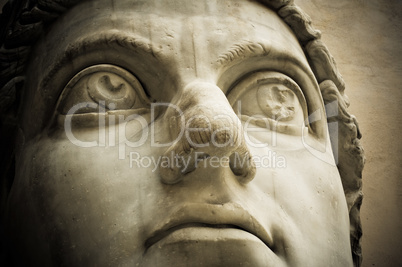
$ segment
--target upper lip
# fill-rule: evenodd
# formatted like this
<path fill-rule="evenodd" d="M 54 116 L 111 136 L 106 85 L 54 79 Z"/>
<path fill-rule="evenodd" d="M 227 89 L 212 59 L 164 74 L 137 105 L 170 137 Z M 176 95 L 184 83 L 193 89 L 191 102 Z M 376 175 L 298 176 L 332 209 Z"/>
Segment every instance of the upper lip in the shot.
<path fill-rule="evenodd" d="M 213 204 L 189 203 L 182 205 L 176 209 L 164 220 L 156 225 L 145 242 L 146 249 L 148 248 L 174 231 L 179 229 L 191 226 L 199 226 L 220 227 L 235 228 L 243 230 L 257 237 L 271 249 L 273 248 L 273 241 L 272 237 L 265 227 L 253 216 L 245 209 L 240 204 L 230 202 L 223 204 Z"/>

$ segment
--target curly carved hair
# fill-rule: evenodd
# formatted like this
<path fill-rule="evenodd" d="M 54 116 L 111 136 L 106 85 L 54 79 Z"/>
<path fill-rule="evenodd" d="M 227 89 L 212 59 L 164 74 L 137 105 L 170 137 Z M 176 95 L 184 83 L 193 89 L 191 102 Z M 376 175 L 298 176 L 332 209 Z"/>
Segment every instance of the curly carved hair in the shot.
<path fill-rule="evenodd" d="M 324 44 L 320 39 L 321 33 L 312 26 L 310 17 L 290 0 L 257 0 L 275 11 L 293 31 L 303 49 L 320 87 L 325 105 L 337 101 L 338 106 L 326 105 L 327 112 L 337 115 L 328 119 L 328 122 L 337 122 L 339 128 L 333 132 L 329 128 L 331 143 L 338 159 L 337 165 L 341 178 L 349 210 L 350 226 L 350 237 L 354 266 L 361 266 L 362 257 L 360 240 L 362 233 L 360 217 L 360 208 L 362 201 L 362 172 L 364 164 L 364 152 L 360 144 L 361 135 L 356 118 L 347 111 L 349 104 L 348 97 L 344 94 L 345 88 L 345 83 L 337 68 L 335 61 Z M 2 213 L 12 184 L 14 173 L 14 133 L 18 124 L 17 117 L 20 100 L 24 85 L 26 64 L 29 58 L 31 49 L 36 42 L 44 33 L 50 24 L 71 7 L 81 1 L 77 0 L 10 0 L 4 5 L 0 20 L 0 133 L 1 151 L 0 182 L 1 198 L 0 207 Z"/>

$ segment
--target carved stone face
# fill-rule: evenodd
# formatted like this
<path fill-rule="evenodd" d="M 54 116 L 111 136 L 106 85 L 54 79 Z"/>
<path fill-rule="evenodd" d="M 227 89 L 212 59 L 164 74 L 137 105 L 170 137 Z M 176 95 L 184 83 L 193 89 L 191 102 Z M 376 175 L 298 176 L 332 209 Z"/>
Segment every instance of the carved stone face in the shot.
<path fill-rule="evenodd" d="M 56 22 L 34 50 L 29 69 L 19 137 L 20 148 L 17 154 L 17 171 L 9 205 L 10 228 L 24 258 L 39 264 L 141 266 L 351 266 L 352 262 L 350 249 L 348 212 L 339 174 L 330 147 L 324 108 L 316 81 L 300 46 L 291 31 L 274 12 L 258 3 L 247 1 L 108 1 L 81 2 Z"/>

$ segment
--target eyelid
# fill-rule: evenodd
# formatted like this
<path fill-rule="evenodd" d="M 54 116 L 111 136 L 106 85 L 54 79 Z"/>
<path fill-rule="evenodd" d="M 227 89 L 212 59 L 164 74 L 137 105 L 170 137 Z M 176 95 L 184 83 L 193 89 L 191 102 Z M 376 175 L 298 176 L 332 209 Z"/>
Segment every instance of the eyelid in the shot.
<path fill-rule="evenodd" d="M 105 104 L 111 102 L 116 101 L 124 102 L 123 98 L 114 98 L 107 99 L 108 97 L 92 90 L 88 84 L 92 79 L 91 78 L 95 76 L 102 77 L 99 74 L 103 73 L 113 75 L 130 86 L 127 90 L 125 97 L 129 94 L 133 93 L 135 98 L 133 101 L 132 106 L 122 109 L 134 108 L 134 104 L 136 107 L 139 100 L 141 107 L 150 105 L 150 101 L 146 94 L 141 84 L 133 74 L 124 69 L 114 65 L 104 64 L 100 64 L 89 67 L 77 73 L 67 84 L 64 88 L 57 105 L 57 109 L 61 114 L 65 114 L 76 104 L 80 102 L 92 101 L 96 103 L 97 98 L 105 97 Z M 74 88 L 81 82 L 85 82 L 85 84 L 80 84 L 85 88 Z"/>
<path fill-rule="evenodd" d="M 289 77 L 283 74 L 278 72 L 268 71 L 260 71 L 251 74 L 247 76 L 230 88 L 227 98 L 232 107 L 235 108 L 234 106 L 237 100 L 244 94 L 253 88 L 265 84 L 279 83 L 284 85 L 293 91 L 296 95 L 302 107 L 305 121 L 308 117 L 308 111 L 306 99 L 302 91 L 295 81 L 294 81 Z"/>

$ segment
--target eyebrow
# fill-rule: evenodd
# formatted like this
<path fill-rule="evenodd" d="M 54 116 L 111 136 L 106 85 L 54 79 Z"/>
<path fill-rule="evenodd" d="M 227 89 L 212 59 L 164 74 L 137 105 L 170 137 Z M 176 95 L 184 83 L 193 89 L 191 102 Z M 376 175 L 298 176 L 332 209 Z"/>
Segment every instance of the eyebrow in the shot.
<path fill-rule="evenodd" d="M 261 57 L 271 58 L 276 60 L 285 61 L 293 64 L 297 68 L 301 70 L 305 73 L 314 76 L 312 72 L 308 70 L 311 68 L 309 64 L 304 51 L 300 50 L 301 54 L 306 58 L 306 62 L 304 62 L 294 55 L 285 50 L 277 49 L 273 44 L 265 40 L 261 39 L 255 41 L 243 40 L 238 43 L 233 44 L 227 51 L 219 55 L 217 61 L 218 67 L 228 68 L 232 65 L 245 60 L 252 58 Z"/>
<path fill-rule="evenodd" d="M 243 63 L 248 62 L 249 59 L 256 58 L 264 59 L 269 61 L 272 60 L 278 62 L 282 62 L 286 64 L 286 67 L 276 68 L 272 66 L 267 68 L 289 75 L 292 79 L 296 79 L 290 75 L 291 70 L 299 70 L 308 76 L 311 81 L 317 81 L 313 73 L 303 50 L 300 50 L 300 57 L 292 52 L 291 53 L 281 47 L 277 47 L 272 43 L 264 39 L 254 40 L 256 41 L 244 40 L 234 44 L 226 51 L 218 56 L 216 63 L 218 68 L 222 68 L 224 70 Z M 269 66 L 271 64 L 267 64 L 265 67 Z M 301 57 L 304 57 L 304 61 Z"/>
<path fill-rule="evenodd" d="M 69 45 L 66 50 L 65 53 L 66 56 L 73 57 L 82 54 L 85 50 L 94 46 L 107 44 L 108 45 L 120 46 L 124 48 L 131 49 L 139 49 L 154 56 L 156 56 L 153 48 L 153 44 L 149 40 L 145 38 L 132 35 L 128 35 L 117 30 L 112 30 L 100 33 L 96 33 L 92 35 L 86 37 L 79 40 L 75 43 Z"/>
<path fill-rule="evenodd" d="M 218 63 L 221 65 L 226 65 L 238 60 L 252 56 L 265 56 L 269 54 L 270 50 L 267 45 L 261 42 L 256 42 L 246 41 L 246 40 L 239 43 L 232 45 L 232 47 L 227 51 L 220 55 L 219 55 L 218 59 Z"/>
<path fill-rule="evenodd" d="M 50 72 L 49 70 L 42 82 L 43 86 L 47 85 L 50 79 L 52 79 L 54 74 L 60 70 L 62 66 L 66 64 L 75 58 L 96 49 L 98 47 L 102 46 L 117 47 L 121 47 L 131 51 L 141 51 L 157 59 L 160 54 L 152 48 L 155 46 L 148 39 L 141 37 L 128 35 L 116 30 L 111 30 L 109 31 L 100 33 L 96 33 L 77 40 L 76 42 L 69 44 L 62 54 L 57 58 L 59 58 L 54 65 L 50 67 Z"/>

